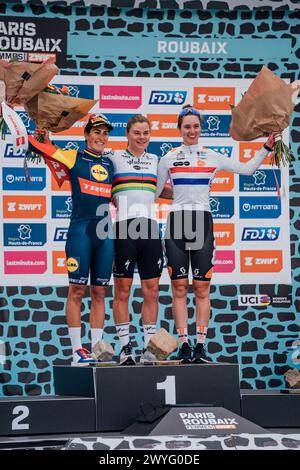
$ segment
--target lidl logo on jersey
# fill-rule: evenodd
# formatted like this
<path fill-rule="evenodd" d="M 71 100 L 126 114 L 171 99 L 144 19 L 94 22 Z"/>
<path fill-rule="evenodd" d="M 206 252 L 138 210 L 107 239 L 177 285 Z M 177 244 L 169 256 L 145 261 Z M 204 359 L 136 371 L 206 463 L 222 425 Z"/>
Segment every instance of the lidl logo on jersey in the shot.
<path fill-rule="evenodd" d="M 40 191 L 44 189 L 46 185 L 46 172 L 45 168 L 31 168 L 29 174 L 30 172 L 30 179 L 28 182 L 26 179 L 23 168 L 6 167 L 2 169 L 3 183 L 3 190 L 9 190 L 16 191 L 20 190 L 25 191 Z"/>
<path fill-rule="evenodd" d="M 260 295 L 240 295 L 238 298 L 238 305 L 241 306 L 265 306 L 270 305 L 271 301 L 271 298 L 267 295 L 262 294 Z"/>
<path fill-rule="evenodd" d="M 55 86 L 60 89 L 63 87 L 67 87 L 68 89 L 68 95 L 75 98 L 79 98 L 94 99 L 94 86 L 92 85 L 88 85 L 68 84 L 57 84 L 54 82 Z"/>
<path fill-rule="evenodd" d="M 280 232 L 280 227 L 244 227 L 241 239 L 243 241 L 274 241 L 278 240 Z"/>
<path fill-rule="evenodd" d="M 250 196 L 246 197 L 240 197 L 240 219 L 273 219 L 278 218 L 281 214 L 281 200 L 275 196 L 273 197 L 253 197 Z"/>
<path fill-rule="evenodd" d="M 12 196 L 4 195 L 3 198 L 3 214 L 4 218 L 20 219 L 37 218 L 43 218 L 46 213 L 46 196 Z"/>
<path fill-rule="evenodd" d="M 230 105 L 235 105 L 235 87 L 194 87 L 194 106 L 203 110 L 230 110 Z"/>
<path fill-rule="evenodd" d="M 231 115 L 202 115 L 202 122 L 201 137 L 229 137 L 229 129 L 231 121 Z"/>
<path fill-rule="evenodd" d="M 205 147 L 223 155 L 229 158 L 231 157 L 232 153 L 233 146 L 206 146 Z"/>
<path fill-rule="evenodd" d="M 283 265 L 283 256 L 281 250 L 241 250 L 240 254 L 241 272 L 249 273 L 258 272 L 281 272 Z"/>
<path fill-rule="evenodd" d="M 212 216 L 215 219 L 228 219 L 234 216 L 234 197 L 232 196 L 226 196 L 224 197 L 210 197 L 210 205 Z"/>
<path fill-rule="evenodd" d="M 13 147 L 13 144 L 9 143 L 8 142 L 5 146 L 4 151 L 4 158 L 24 158 L 25 156 L 25 152 L 27 152 L 23 149 L 19 149 L 15 151 Z"/>
<path fill-rule="evenodd" d="M 72 200 L 71 196 L 52 196 L 52 218 L 70 218 L 72 211 Z"/>
<path fill-rule="evenodd" d="M 56 227 L 54 237 L 54 241 L 57 242 L 66 242 L 67 240 L 68 228 L 66 227 Z"/>
<path fill-rule="evenodd" d="M 71 140 L 73 141 L 67 140 L 53 140 L 53 143 L 63 150 L 72 150 L 83 151 L 85 148 L 85 141 L 81 140 Z"/>
<path fill-rule="evenodd" d="M 108 172 L 103 166 L 99 164 L 94 164 L 96 165 L 90 165 L 90 170 L 91 174 L 94 179 L 95 180 L 99 182 L 105 181 L 108 177 Z"/>
<path fill-rule="evenodd" d="M 151 92 L 150 98 L 149 100 L 149 104 L 156 105 L 181 105 L 185 102 L 187 94 L 187 91 L 170 91 L 166 90 L 156 91 L 156 90 Z"/>
<path fill-rule="evenodd" d="M 174 142 L 166 141 L 154 142 L 156 141 L 151 141 L 148 147 L 148 152 L 159 156 L 160 157 L 165 155 L 173 149 L 180 146 L 182 143 L 179 141 Z"/>
<path fill-rule="evenodd" d="M 277 185 L 279 189 L 281 185 L 281 175 L 280 170 L 266 170 L 258 169 L 251 175 L 239 175 L 239 192 L 246 192 L 250 191 L 255 192 L 264 192 L 277 191 Z"/>
<path fill-rule="evenodd" d="M 4 246 L 43 246 L 46 242 L 46 224 L 24 223 L 10 223 L 8 224 L 4 224 L 3 228 L 4 236 Z"/>
<path fill-rule="evenodd" d="M 78 270 L 79 266 L 80 258 L 78 257 L 69 257 L 66 262 L 67 270 L 71 273 L 76 272 Z"/>
<path fill-rule="evenodd" d="M 106 113 L 106 115 L 108 119 L 111 123 L 114 128 L 110 133 L 110 136 L 120 136 L 125 137 L 126 131 L 127 121 L 135 114 L 117 114 L 119 113 L 114 114 L 110 113 Z"/>

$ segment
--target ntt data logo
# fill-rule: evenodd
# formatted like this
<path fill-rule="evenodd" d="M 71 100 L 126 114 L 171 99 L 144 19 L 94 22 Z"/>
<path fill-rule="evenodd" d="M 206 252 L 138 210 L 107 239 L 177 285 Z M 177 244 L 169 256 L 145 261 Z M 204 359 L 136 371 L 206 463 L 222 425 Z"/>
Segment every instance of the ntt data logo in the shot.
<path fill-rule="evenodd" d="M 238 305 L 241 306 L 266 306 L 270 304 L 271 302 L 271 298 L 267 295 L 240 295 L 238 299 Z"/>
<path fill-rule="evenodd" d="M 240 197 L 240 218 L 245 219 L 251 219 L 255 218 L 260 219 L 267 219 L 278 218 L 281 214 L 281 202 L 279 198 L 275 197 Z"/>
<path fill-rule="evenodd" d="M 149 103 L 149 104 L 158 105 L 181 105 L 185 102 L 187 93 L 187 91 L 169 91 L 163 90 L 165 91 L 152 91 L 150 96 Z"/>

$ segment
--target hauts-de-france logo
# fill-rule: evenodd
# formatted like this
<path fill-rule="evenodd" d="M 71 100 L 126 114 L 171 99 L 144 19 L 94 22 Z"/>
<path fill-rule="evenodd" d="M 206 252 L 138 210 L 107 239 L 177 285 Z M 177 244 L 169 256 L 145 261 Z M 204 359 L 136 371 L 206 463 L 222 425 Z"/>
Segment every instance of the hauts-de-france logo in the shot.
<path fill-rule="evenodd" d="M 72 273 L 76 271 L 79 267 L 79 261 L 75 258 L 71 257 L 67 259 L 67 264 L 66 262 L 67 268 L 67 270 Z"/>
<path fill-rule="evenodd" d="M 99 164 L 96 164 L 91 167 L 91 174 L 96 181 L 101 182 L 107 179 L 108 177 L 108 172 L 103 166 Z"/>

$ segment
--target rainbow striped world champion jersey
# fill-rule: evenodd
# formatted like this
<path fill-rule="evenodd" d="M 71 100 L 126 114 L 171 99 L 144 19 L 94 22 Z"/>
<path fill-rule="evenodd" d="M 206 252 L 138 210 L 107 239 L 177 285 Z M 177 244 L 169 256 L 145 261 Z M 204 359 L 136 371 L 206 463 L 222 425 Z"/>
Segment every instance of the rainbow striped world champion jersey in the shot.
<path fill-rule="evenodd" d="M 173 188 L 173 203 L 170 210 L 201 210 L 210 212 L 210 188 L 216 173 L 221 170 L 229 171 L 240 174 L 251 175 L 262 163 L 269 152 L 263 146 L 248 163 L 241 163 L 233 159 L 197 144 L 190 146 L 183 145 L 172 150 L 160 159 L 158 170 L 158 176 L 156 193 L 156 197 L 159 197 L 167 181 L 170 177 Z"/>
<path fill-rule="evenodd" d="M 134 156 L 127 150 L 117 150 L 112 152 L 109 157 L 113 164 L 114 168 L 114 175 L 112 189 L 112 197 L 115 199 L 117 207 L 117 220 L 119 221 L 131 218 L 143 217 L 155 219 L 155 208 L 154 204 L 157 179 L 158 158 L 156 155 L 145 152 L 139 157 Z"/>

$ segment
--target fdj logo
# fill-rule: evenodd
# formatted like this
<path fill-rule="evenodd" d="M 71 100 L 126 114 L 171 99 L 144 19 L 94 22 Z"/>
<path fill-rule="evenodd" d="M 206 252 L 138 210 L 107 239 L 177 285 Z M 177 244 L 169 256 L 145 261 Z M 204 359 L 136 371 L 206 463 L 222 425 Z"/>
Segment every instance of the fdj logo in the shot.
<path fill-rule="evenodd" d="M 68 228 L 56 228 L 56 229 L 54 237 L 54 241 L 66 241 L 67 239 Z"/>
<path fill-rule="evenodd" d="M 168 105 L 179 105 L 183 104 L 186 98 L 187 92 L 188 91 L 152 91 L 150 96 L 149 103 L 149 104 Z"/>
<path fill-rule="evenodd" d="M 101 165 L 97 164 L 98 165 L 93 165 L 91 168 L 91 173 L 93 177 L 96 181 L 103 181 L 107 179 L 108 177 L 108 173 L 106 169 Z"/>
<path fill-rule="evenodd" d="M 257 240 L 264 241 L 273 241 L 278 239 L 280 231 L 280 227 L 255 227 L 249 228 L 251 227 L 246 227 L 243 229 L 242 240 L 243 241 L 259 241 Z"/>
<path fill-rule="evenodd" d="M 78 270 L 79 266 L 79 261 L 75 258 L 68 258 L 67 261 L 66 266 L 67 264 L 67 270 L 72 273 Z"/>

